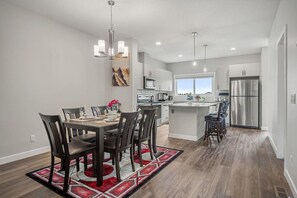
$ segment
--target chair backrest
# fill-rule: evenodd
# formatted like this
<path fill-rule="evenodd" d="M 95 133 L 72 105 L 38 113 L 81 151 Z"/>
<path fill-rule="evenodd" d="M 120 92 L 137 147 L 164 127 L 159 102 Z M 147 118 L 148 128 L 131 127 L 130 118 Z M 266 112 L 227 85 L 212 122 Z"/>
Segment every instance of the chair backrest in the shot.
<path fill-rule="evenodd" d="M 142 117 L 139 124 L 139 135 L 138 139 L 141 143 L 141 140 L 148 140 L 146 139 L 150 138 L 152 129 L 155 119 L 157 109 L 144 109 L 141 113 Z"/>
<path fill-rule="evenodd" d="M 135 128 L 139 113 L 140 112 L 130 112 L 128 113 L 121 113 L 120 119 L 119 121 L 117 137 L 116 142 L 116 149 L 118 149 L 122 150 L 132 145 L 132 140 L 133 142 Z"/>
<path fill-rule="evenodd" d="M 227 102 L 224 102 L 224 106 L 222 110 L 221 114 L 223 117 L 227 117 L 228 113 L 229 104 L 231 103 Z"/>
<path fill-rule="evenodd" d="M 65 119 L 66 120 L 78 118 L 81 116 L 81 112 L 85 113 L 85 111 L 84 107 L 79 107 L 77 108 L 64 108 L 62 109 Z M 73 137 L 79 136 L 77 135 L 82 135 L 84 131 L 76 129 L 71 129 L 67 128 L 68 136 L 70 141 Z"/>
<path fill-rule="evenodd" d="M 95 116 L 104 115 L 105 111 L 107 111 L 107 106 L 92 106 L 91 109 L 94 117 Z"/>
<path fill-rule="evenodd" d="M 62 123 L 61 119 L 59 115 L 44 115 L 40 113 L 39 114 L 45 127 L 49 140 L 51 148 L 51 150 L 54 156 L 58 156 L 58 157 L 67 155 L 68 154 L 69 154 L 68 146 L 65 129 Z"/>
<path fill-rule="evenodd" d="M 217 113 L 218 117 L 217 115 L 217 120 L 220 120 L 220 117 L 223 112 L 223 111 L 225 104 L 222 102 L 219 103 L 218 115 Z"/>

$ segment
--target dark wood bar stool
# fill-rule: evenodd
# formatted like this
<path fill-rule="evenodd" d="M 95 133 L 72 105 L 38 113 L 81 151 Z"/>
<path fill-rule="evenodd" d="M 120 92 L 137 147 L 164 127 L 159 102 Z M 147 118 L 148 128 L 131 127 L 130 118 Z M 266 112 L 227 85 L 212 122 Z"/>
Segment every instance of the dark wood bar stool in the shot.
<path fill-rule="evenodd" d="M 223 108 L 225 104 L 222 101 L 219 105 L 218 113 L 215 116 L 210 114 L 205 116 L 205 133 L 204 140 L 206 140 L 211 136 L 216 136 L 218 141 L 219 143 L 221 139 L 221 135 L 223 134 L 223 123 L 225 118 L 221 116 L 222 111 L 223 113 Z"/>

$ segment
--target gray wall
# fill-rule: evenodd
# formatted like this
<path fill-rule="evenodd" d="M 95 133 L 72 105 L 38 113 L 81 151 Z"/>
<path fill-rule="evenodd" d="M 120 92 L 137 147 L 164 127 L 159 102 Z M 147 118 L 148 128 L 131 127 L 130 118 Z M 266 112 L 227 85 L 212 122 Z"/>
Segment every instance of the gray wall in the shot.
<path fill-rule="evenodd" d="M 89 107 L 94 104 L 105 104 L 105 85 L 112 82 L 105 80 L 107 71 L 110 72 L 109 62 L 105 59 L 97 59 L 93 57 L 93 46 L 97 39 L 94 37 L 65 26 L 49 19 L 1 1 L 0 2 L 0 110 L 0 129 L 1 133 L 0 144 L 0 159 L 5 156 L 16 154 L 43 147 L 48 146 L 48 140 L 43 126 L 38 114 L 40 112 L 47 114 L 62 114 L 61 107 L 74 107 L 86 105 L 88 111 L 90 112 Z M 36 134 L 36 143 L 30 143 L 30 134 Z"/>
<path fill-rule="evenodd" d="M 227 67 L 230 65 L 236 64 L 251 63 L 261 62 L 261 54 L 253 54 L 249 55 L 235 56 L 219 58 L 207 59 L 207 72 L 214 72 L 216 77 L 215 82 L 215 86 L 213 87 L 217 87 L 217 82 L 218 84 L 217 78 L 219 74 L 218 73 L 218 68 L 221 67 Z M 199 60 L 197 66 L 193 66 L 191 61 L 174 63 L 167 64 L 168 70 L 169 70 L 174 74 L 172 75 L 181 74 L 203 73 L 205 73 L 203 71 L 204 65 L 204 60 Z M 206 99 L 206 100 L 213 101 L 214 99 L 214 95 L 205 95 Z M 185 100 L 187 96 L 177 96 L 179 97 L 175 97 L 175 100 Z M 174 91 L 170 94 L 174 95 Z"/>
<path fill-rule="evenodd" d="M 296 45 L 297 39 L 297 25 L 296 21 L 297 17 L 297 11 L 296 13 L 297 4 L 297 0 L 288 0 L 284 1 L 281 1 L 278 10 L 275 20 L 270 33 L 267 57 L 268 55 L 268 65 L 264 71 L 268 74 L 266 83 L 269 88 L 266 98 L 270 98 L 266 101 L 268 102 L 269 111 L 267 120 L 269 120 L 269 133 L 276 148 L 276 152 L 279 156 L 279 150 L 285 150 L 285 175 L 291 186 L 292 191 L 294 191 L 294 197 L 297 197 L 297 156 L 297 131 L 296 133 L 297 125 L 297 104 L 290 104 L 290 94 L 297 93 L 297 49 Z M 277 42 L 284 28 L 285 24 L 287 24 L 287 84 L 288 88 L 287 99 L 287 131 L 286 135 L 282 134 L 277 130 L 278 124 L 277 101 L 277 81 L 278 77 L 277 68 Z M 278 141 L 285 136 L 285 144 Z"/>

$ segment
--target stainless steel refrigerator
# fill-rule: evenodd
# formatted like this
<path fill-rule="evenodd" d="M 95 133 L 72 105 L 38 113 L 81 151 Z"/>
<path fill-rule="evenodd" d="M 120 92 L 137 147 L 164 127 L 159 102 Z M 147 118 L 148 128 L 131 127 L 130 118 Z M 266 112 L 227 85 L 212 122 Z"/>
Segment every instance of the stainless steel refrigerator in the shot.
<path fill-rule="evenodd" d="M 259 78 L 231 78 L 230 81 L 230 112 L 231 116 L 230 117 L 230 125 L 233 126 L 252 128 L 259 128 Z"/>

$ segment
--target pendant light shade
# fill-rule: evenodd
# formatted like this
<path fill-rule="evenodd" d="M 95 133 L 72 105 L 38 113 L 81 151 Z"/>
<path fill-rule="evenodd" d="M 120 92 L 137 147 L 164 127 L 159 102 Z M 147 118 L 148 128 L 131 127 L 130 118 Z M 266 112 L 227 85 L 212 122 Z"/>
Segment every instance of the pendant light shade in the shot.
<path fill-rule="evenodd" d="M 208 45 L 206 44 L 204 45 L 205 51 L 204 63 L 204 67 L 203 71 L 206 72 L 207 70 L 206 56 L 206 49 Z"/>
<path fill-rule="evenodd" d="M 192 32 L 193 39 L 194 49 L 193 47 L 194 51 L 193 49 L 194 53 L 194 57 L 193 60 L 192 65 L 195 66 L 197 65 L 196 50 L 196 40 L 197 32 Z"/>

